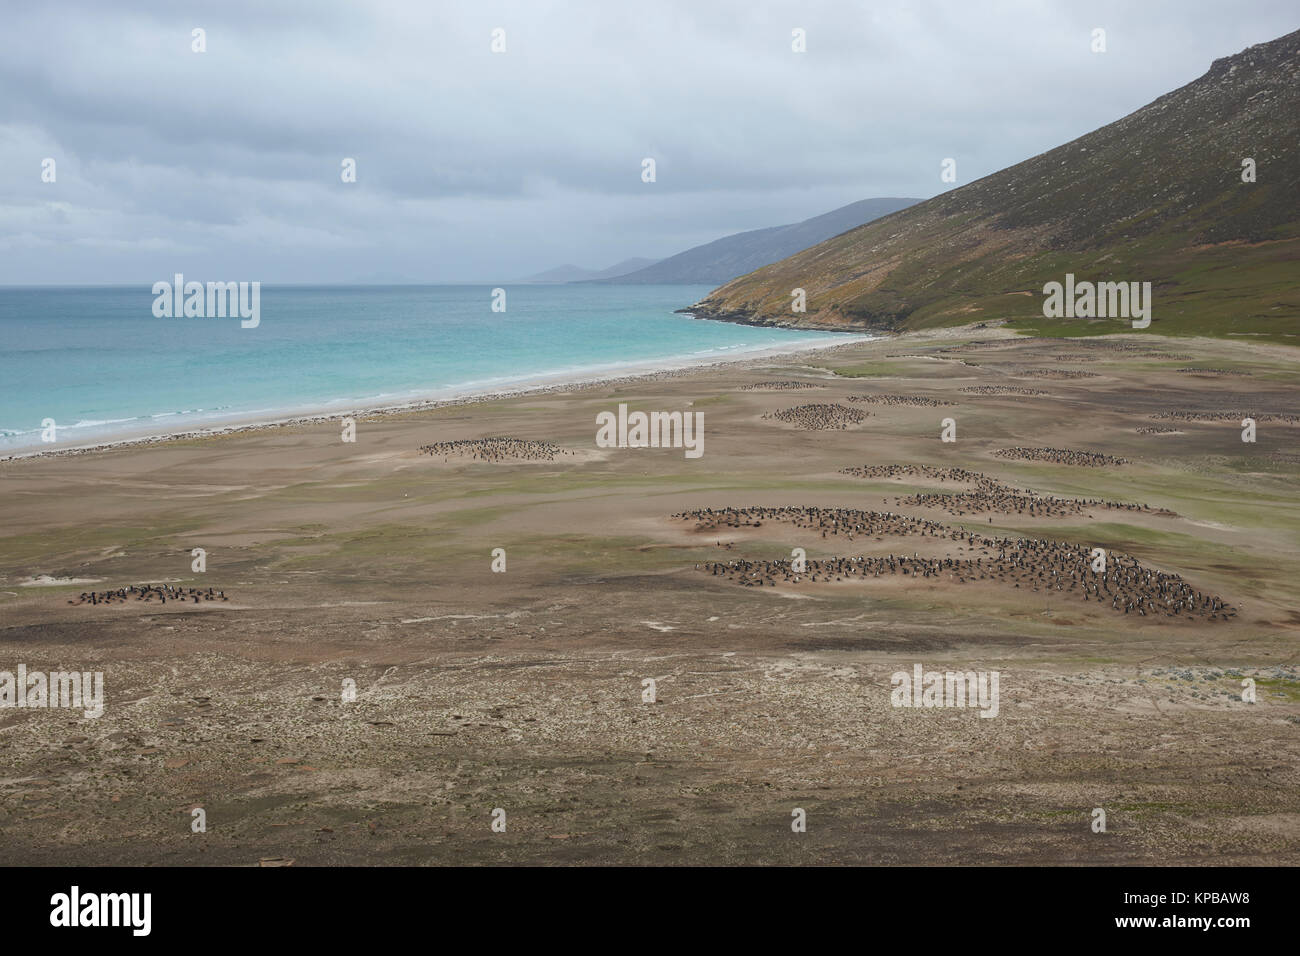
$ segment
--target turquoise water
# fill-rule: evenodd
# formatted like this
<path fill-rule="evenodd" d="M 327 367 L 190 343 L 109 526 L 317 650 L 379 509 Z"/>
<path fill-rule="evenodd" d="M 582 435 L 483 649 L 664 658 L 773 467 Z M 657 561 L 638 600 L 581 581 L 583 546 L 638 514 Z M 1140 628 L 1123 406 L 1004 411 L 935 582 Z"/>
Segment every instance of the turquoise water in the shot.
<path fill-rule="evenodd" d="M 704 286 L 506 286 L 506 312 L 493 312 L 490 286 L 262 287 L 259 327 L 244 329 L 238 318 L 158 318 L 153 315 L 154 296 L 148 284 L 136 288 L 0 288 L 0 450 L 7 452 L 73 445 L 315 411 L 336 411 L 504 388 L 545 376 L 592 377 L 649 364 L 663 367 L 741 357 L 747 352 L 805 343 L 832 344 L 852 336 L 741 326 L 673 314 L 708 293 Z M 57 423 L 57 445 L 41 444 L 42 420 Z"/>

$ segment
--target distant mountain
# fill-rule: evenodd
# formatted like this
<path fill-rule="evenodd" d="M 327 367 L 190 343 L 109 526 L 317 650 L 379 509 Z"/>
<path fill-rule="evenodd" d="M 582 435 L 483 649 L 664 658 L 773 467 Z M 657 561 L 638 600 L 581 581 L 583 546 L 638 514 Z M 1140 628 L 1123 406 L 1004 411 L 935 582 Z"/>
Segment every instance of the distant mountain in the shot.
<path fill-rule="evenodd" d="M 561 283 L 611 278 L 639 270 L 654 264 L 656 260 L 647 258 L 634 257 L 622 261 L 605 269 L 599 270 L 591 270 L 567 264 L 517 281 L 544 283 Z"/>
<path fill-rule="evenodd" d="M 830 328 L 902 329 L 961 325 L 987 319 L 1011 319 L 1012 326 L 1048 334 L 1081 334 L 1132 328 L 1128 320 L 1044 318 L 1044 288 L 1071 273 L 1081 282 L 1152 282 L 1151 332 L 1249 336 L 1300 345 L 1300 37 L 1299 31 L 1214 62 L 1206 74 L 1122 119 L 1041 155 L 831 239 L 724 285 L 687 311 L 700 316 L 751 323 Z M 793 315 L 791 291 L 806 290 L 807 312 Z M 1254 182 L 1243 181 L 1246 159 L 1254 163 Z"/>
<path fill-rule="evenodd" d="M 817 243 L 918 202 L 914 199 L 881 198 L 862 200 L 796 224 L 764 228 L 731 235 L 685 251 L 634 272 L 603 281 L 621 284 L 720 284 L 791 255 Z M 589 282 L 600 277 L 587 277 Z"/>
<path fill-rule="evenodd" d="M 594 280 L 600 280 L 613 278 L 641 270 L 654 265 L 658 260 L 641 257 L 634 257 L 622 261 L 606 269 L 596 272 L 587 278 Z"/>

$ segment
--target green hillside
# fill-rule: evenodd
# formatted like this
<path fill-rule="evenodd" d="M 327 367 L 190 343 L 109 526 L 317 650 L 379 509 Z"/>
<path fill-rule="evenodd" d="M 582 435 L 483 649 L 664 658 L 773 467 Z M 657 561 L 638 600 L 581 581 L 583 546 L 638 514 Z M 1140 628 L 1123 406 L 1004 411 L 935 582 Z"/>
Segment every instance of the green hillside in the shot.
<path fill-rule="evenodd" d="M 731 281 L 688 310 L 700 316 L 751 323 L 826 328 L 916 329 L 1002 319 L 1035 334 L 1075 335 L 1114 332 L 1132 326 L 1124 319 L 1044 319 L 1043 285 L 1072 273 L 1079 280 L 1152 282 L 1151 332 L 1173 335 L 1236 335 L 1300 345 L 1300 30 L 1215 62 L 1204 76 L 1112 124 L 1022 163 L 860 227 Z M 807 312 L 791 312 L 791 290 L 806 290 Z M 1243 161 L 1255 160 L 1256 182 L 1242 182 Z"/>

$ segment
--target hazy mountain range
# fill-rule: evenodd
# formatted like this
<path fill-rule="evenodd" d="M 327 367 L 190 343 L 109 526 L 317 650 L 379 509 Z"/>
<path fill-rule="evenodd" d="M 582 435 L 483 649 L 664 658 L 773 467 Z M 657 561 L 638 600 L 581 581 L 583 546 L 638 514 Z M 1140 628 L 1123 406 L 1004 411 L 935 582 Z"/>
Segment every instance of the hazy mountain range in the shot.
<path fill-rule="evenodd" d="M 619 276 L 642 269 L 655 263 L 654 259 L 636 257 L 627 259 L 601 270 L 593 270 L 567 264 L 518 280 L 522 282 L 547 283 L 563 283 L 590 280 L 597 280 Z"/>
<path fill-rule="evenodd" d="M 685 251 L 631 273 L 603 280 L 611 283 L 720 284 L 787 257 L 813 245 L 920 201 L 907 198 L 877 198 L 862 200 L 795 224 L 770 227 L 734 234 Z"/>
<path fill-rule="evenodd" d="M 1059 334 L 1118 330 L 1123 320 L 1048 320 L 1042 314 L 1043 285 L 1072 273 L 1080 279 L 1153 283 L 1152 333 L 1249 335 L 1294 343 L 1300 340 L 1300 78 L 1300 31 L 1215 61 L 1205 75 L 1117 121 L 1041 155 L 803 250 L 723 285 L 688 311 L 698 315 L 741 322 L 829 328 L 916 328 L 964 324 L 984 318 L 1009 318 L 1019 327 Z M 791 291 L 806 290 L 807 312 L 793 314 Z M 1254 162 L 1254 182 L 1243 181 L 1249 160 Z"/>
<path fill-rule="evenodd" d="M 757 229 L 731 235 L 687 250 L 662 260 L 631 259 L 597 272 L 566 264 L 520 281 L 529 282 L 600 282 L 612 284 L 720 284 L 791 255 L 817 243 L 921 201 L 907 198 L 879 198 L 859 201 L 798 223 Z"/>

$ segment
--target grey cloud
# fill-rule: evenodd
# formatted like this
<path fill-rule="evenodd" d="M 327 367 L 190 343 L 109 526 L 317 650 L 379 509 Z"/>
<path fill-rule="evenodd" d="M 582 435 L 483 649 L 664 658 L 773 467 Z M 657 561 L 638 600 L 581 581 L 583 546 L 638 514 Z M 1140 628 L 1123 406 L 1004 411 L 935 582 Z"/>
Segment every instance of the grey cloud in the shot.
<path fill-rule="evenodd" d="M 663 256 L 730 232 L 798 220 L 868 196 L 935 195 L 941 159 L 956 157 L 960 182 L 968 182 L 1109 122 L 1205 72 L 1214 58 L 1295 29 L 1290 2 L 1074 3 L 756 3 L 661 0 L 652 5 L 590 3 L 227 2 L 36 5 L 7 13 L 0 43 L 0 282 L 141 281 L 177 270 L 288 281 L 334 281 L 381 271 L 440 281 L 508 278 L 568 261 L 595 267 L 632 255 Z M 38 164 L 48 154 L 60 162 L 57 184 L 41 184 Z M 359 183 L 344 186 L 337 175 L 344 156 L 358 159 Z M 647 155 L 658 161 L 658 182 L 641 183 L 639 162 Z M 489 31 L 506 28 L 508 53 L 490 54 Z M 207 29 L 208 53 L 190 53 L 190 29 Z M 1108 53 L 1087 50 L 1092 28 L 1107 29 Z M 808 53 L 790 53 L 792 28 L 807 30 Z"/>

